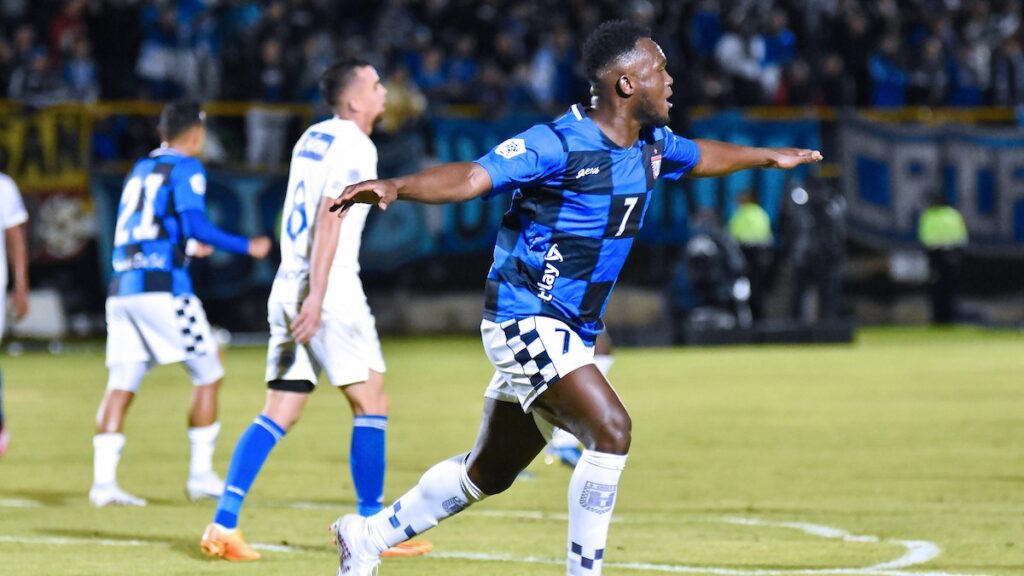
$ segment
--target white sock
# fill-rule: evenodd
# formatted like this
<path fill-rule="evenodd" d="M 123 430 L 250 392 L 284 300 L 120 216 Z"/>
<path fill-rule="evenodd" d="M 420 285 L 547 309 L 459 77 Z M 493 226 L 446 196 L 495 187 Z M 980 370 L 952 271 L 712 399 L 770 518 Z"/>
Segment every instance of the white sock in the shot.
<path fill-rule="evenodd" d="M 566 430 L 559 428 L 554 428 L 552 434 L 550 445 L 555 448 L 574 448 L 580 443 L 575 436 Z"/>
<path fill-rule="evenodd" d="M 569 537 L 567 563 L 567 576 L 597 576 L 601 574 L 608 530 L 617 493 L 617 485 L 628 456 L 584 450 L 570 480 L 568 497 L 569 503 Z"/>
<path fill-rule="evenodd" d="M 117 467 L 126 441 L 124 435 L 120 433 L 104 433 L 95 435 L 93 439 L 94 453 L 94 485 L 100 486 L 116 484 Z"/>
<path fill-rule="evenodd" d="M 202 427 L 193 427 L 188 430 L 188 435 L 191 446 L 190 477 L 196 477 L 212 472 L 212 461 L 215 448 L 215 443 L 220 430 L 220 423 L 216 422 L 210 425 Z"/>
<path fill-rule="evenodd" d="M 607 378 L 610 370 L 614 362 L 614 357 L 609 354 L 596 354 L 594 357 L 594 362 L 599 371 Z"/>
<path fill-rule="evenodd" d="M 486 496 L 469 478 L 465 463 L 466 453 L 436 464 L 424 473 L 417 485 L 391 505 L 366 520 L 367 531 L 377 553 L 413 537 L 434 527 L 442 520 L 458 513 Z"/>

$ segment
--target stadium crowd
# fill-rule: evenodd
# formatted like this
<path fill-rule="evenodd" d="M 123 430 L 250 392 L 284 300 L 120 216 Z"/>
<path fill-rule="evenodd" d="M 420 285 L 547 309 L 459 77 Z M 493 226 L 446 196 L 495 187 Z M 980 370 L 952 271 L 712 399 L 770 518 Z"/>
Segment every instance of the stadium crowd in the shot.
<path fill-rule="evenodd" d="M 604 19 L 623 16 L 649 26 L 668 56 L 678 101 L 690 105 L 887 106 L 920 105 L 937 106 L 1024 105 L 1024 59 L 1021 0 L 695 0 L 680 2 L 665 0 L 541 0 L 511 3 L 494 0 L 270 0 L 0 0 L 0 81 L 8 97 L 39 106 L 59 101 L 136 98 L 166 100 L 177 96 L 276 103 L 316 101 L 317 74 L 337 55 L 358 54 L 376 63 L 403 95 L 439 106 L 472 105 L 497 113 L 510 109 L 555 112 L 587 89 L 576 63 L 582 37 Z"/>

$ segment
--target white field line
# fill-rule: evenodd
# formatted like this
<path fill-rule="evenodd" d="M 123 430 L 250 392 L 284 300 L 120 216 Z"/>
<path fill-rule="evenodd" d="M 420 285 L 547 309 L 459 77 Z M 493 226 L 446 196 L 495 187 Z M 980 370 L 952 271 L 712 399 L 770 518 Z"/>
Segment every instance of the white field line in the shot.
<path fill-rule="evenodd" d="M 937 571 L 929 572 L 907 571 L 901 570 L 931 561 L 941 554 L 941 549 L 932 542 L 913 540 L 883 540 L 876 536 L 852 534 L 840 528 L 800 522 L 775 522 L 754 518 L 728 517 L 718 521 L 738 525 L 791 529 L 822 538 L 852 542 L 892 544 L 902 546 L 907 552 L 895 560 L 864 568 L 792 569 L 746 569 L 629 562 L 607 562 L 606 567 L 649 572 L 688 574 L 706 574 L 720 576 L 980 576 Z M 61 546 L 72 545 L 131 546 L 154 546 L 162 543 L 133 540 L 51 537 L 25 537 L 0 535 L 0 543 L 13 543 Z M 558 565 L 564 564 L 564 559 L 453 551 L 433 551 L 430 556 L 436 558 L 495 562 Z M 567 521 L 567 514 L 525 510 L 470 510 L 463 514 L 480 517 L 511 518 L 538 520 Z M 270 551 L 289 553 L 309 552 L 307 549 L 277 544 L 253 543 L 253 548 Z M 44 506 L 43 502 L 19 499 L 2 499 L 0 507 L 34 508 Z M 300 509 L 337 509 L 336 505 L 311 502 L 294 502 L 289 507 Z M 636 516 L 619 516 L 617 522 L 639 523 L 644 520 Z"/>
<path fill-rule="evenodd" d="M 43 503 L 37 500 L 9 498 L 11 499 L 0 499 L 0 508 L 38 508 L 43 507 Z"/>
<path fill-rule="evenodd" d="M 0 543 L 28 544 L 33 545 L 61 546 L 80 545 L 92 546 L 96 545 L 105 546 L 132 547 L 155 545 L 160 543 L 135 540 L 123 540 L 91 538 L 53 537 L 36 537 L 0 535 Z"/>

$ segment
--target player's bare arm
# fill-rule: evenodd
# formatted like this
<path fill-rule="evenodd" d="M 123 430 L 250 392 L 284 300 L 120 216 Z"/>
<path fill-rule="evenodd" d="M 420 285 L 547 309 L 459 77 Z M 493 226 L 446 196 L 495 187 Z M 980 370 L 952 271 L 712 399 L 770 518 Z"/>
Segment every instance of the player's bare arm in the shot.
<path fill-rule="evenodd" d="M 822 160 L 821 152 L 815 150 L 792 148 L 762 148 L 743 146 L 714 140 L 694 139 L 700 151 L 700 161 L 688 175 L 692 177 L 716 177 L 751 168 L 769 168 L 790 169 L 803 164 L 815 163 Z"/>
<path fill-rule="evenodd" d="M 326 293 L 329 275 L 339 240 L 339 231 L 344 213 L 337 219 L 330 214 L 331 202 L 323 201 L 319 206 L 314 227 L 313 242 L 310 267 L 310 284 L 309 293 L 303 301 L 300 310 L 291 325 L 293 335 L 297 343 L 303 344 L 311 340 L 319 329 L 321 322 L 323 301 Z"/>
<path fill-rule="evenodd" d="M 375 204 L 383 210 L 398 198 L 432 204 L 457 203 L 477 198 L 491 189 L 492 183 L 489 174 L 476 162 L 457 162 L 434 167 L 408 176 L 390 179 L 365 181 L 347 187 L 329 209 L 333 212 L 342 211 L 353 203 Z"/>

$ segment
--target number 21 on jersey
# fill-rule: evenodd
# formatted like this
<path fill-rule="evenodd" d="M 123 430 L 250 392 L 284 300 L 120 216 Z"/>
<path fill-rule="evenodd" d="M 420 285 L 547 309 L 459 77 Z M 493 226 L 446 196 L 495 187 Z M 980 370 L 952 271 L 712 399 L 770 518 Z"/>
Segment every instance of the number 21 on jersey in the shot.
<path fill-rule="evenodd" d="M 116 223 L 114 245 L 120 246 L 131 243 L 157 239 L 161 227 L 155 221 L 154 204 L 159 191 L 166 178 L 165 174 L 151 173 L 143 178 L 136 176 L 128 180 L 123 190 L 121 200 L 121 210 Z M 140 211 L 141 215 L 136 225 L 129 228 L 128 224 L 133 214 Z"/>

